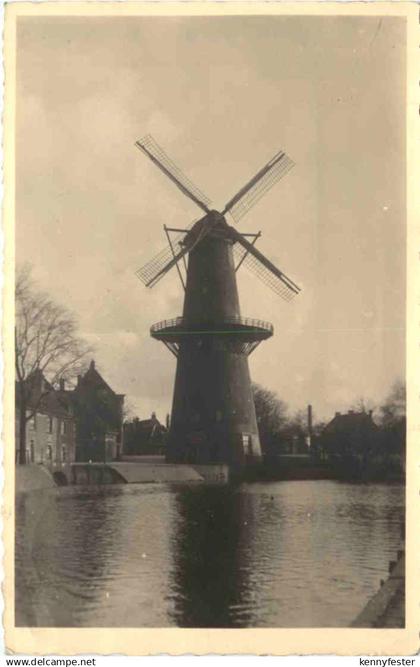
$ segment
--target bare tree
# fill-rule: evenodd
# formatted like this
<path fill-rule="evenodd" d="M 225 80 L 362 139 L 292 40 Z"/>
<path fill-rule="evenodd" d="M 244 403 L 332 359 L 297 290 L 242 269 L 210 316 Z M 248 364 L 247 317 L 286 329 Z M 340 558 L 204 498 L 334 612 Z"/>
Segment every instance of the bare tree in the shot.
<path fill-rule="evenodd" d="M 308 421 L 307 410 L 299 409 L 289 418 L 288 423 L 288 428 L 291 434 L 298 436 L 303 436 L 307 434 L 308 430 Z"/>
<path fill-rule="evenodd" d="M 129 400 L 125 400 L 124 405 L 122 411 L 123 422 L 128 422 L 133 420 L 136 416 L 136 408 L 133 403 Z"/>
<path fill-rule="evenodd" d="M 370 399 L 362 396 L 356 399 L 352 405 L 352 410 L 361 413 L 365 413 L 367 414 L 375 409 L 375 403 Z"/>
<path fill-rule="evenodd" d="M 276 393 L 265 388 L 257 384 L 253 383 L 252 387 L 257 419 L 259 434 L 262 447 L 265 452 L 275 449 L 279 445 L 279 441 L 283 432 L 287 425 L 287 404 L 279 398 Z"/>
<path fill-rule="evenodd" d="M 315 421 L 312 426 L 312 435 L 316 437 L 320 436 L 324 430 L 327 424 L 327 422 L 322 420 L 318 421 Z"/>
<path fill-rule="evenodd" d="M 46 294 L 38 290 L 32 278 L 30 266 L 26 265 L 18 269 L 15 291 L 16 322 L 15 327 L 15 356 L 16 388 L 19 405 L 19 464 L 26 463 L 26 424 L 34 415 L 47 395 L 60 379 L 70 379 L 82 370 L 87 353 L 91 351 L 87 344 L 78 336 L 75 318 L 69 311 L 57 304 Z M 40 391 L 34 393 L 32 380 L 41 374 L 45 376 L 49 383 Z"/>
<path fill-rule="evenodd" d="M 392 426 L 404 420 L 406 413 L 406 388 L 405 383 L 401 380 L 396 380 L 393 385 L 384 403 L 380 408 L 380 419 L 382 427 L 387 428 Z"/>

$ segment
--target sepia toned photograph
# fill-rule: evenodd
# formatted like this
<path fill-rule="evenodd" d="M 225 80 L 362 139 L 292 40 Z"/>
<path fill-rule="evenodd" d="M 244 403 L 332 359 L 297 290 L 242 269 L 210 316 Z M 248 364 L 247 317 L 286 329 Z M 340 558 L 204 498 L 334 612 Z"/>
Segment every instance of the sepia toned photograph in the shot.
<path fill-rule="evenodd" d="M 13 611 L 15 628 L 154 629 L 402 629 L 406 628 L 406 448 L 407 20 L 404 15 L 279 13 L 86 14 L 22 11 L 15 17 L 14 216 L 14 522 Z"/>

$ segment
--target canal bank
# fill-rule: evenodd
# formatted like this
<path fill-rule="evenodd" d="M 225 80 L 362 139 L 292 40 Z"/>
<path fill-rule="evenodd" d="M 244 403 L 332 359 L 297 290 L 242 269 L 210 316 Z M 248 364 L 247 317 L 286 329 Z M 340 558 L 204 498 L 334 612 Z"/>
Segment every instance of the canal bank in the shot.
<path fill-rule="evenodd" d="M 15 467 L 15 490 L 16 494 L 51 489 L 55 488 L 57 484 L 54 479 L 52 474 L 46 467 L 34 464 L 28 464 L 24 465 L 20 465 Z"/>
<path fill-rule="evenodd" d="M 239 474 L 230 470 L 227 464 L 180 464 L 166 463 L 164 456 L 144 456 L 124 456 L 119 460 L 104 463 L 94 462 L 68 463 L 50 467 L 38 464 L 30 464 L 16 467 L 16 492 L 25 492 L 38 489 L 69 485 L 137 484 L 152 483 L 197 483 L 224 484 L 230 482 L 258 482 L 327 480 L 347 482 L 380 483 L 403 483 L 401 479 L 378 479 L 362 478 L 350 474 L 346 475 L 323 462 L 318 462 L 306 455 L 287 455 L 279 457 L 274 461 L 265 461 L 258 465 L 245 469 Z"/>
<path fill-rule="evenodd" d="M 381 581 L 381 587 L 370 600 L 353 622 L 351 627 L 358 628 L 401 628 L 405 627 L 405 553 L 402 548 L 398 553 L 398 557 L 396 561 L 390 561 L 389 566 L 389 575 L 386 581 Z"/>

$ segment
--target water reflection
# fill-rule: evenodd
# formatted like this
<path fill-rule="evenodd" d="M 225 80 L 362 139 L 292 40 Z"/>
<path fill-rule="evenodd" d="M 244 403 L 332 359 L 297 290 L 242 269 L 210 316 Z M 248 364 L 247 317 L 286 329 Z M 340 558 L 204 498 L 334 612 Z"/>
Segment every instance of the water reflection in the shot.
<path fill-rule="evenodd" d="M 174 625 L 186 627 L 327 627 L 348 626 L 387 575 L 388 561 L 396 556 L 404 514 L 404 492 L 402 486 L 356 485 L 327 481 L 250 483 L 226 487 L 148 485 L 66 488 L 19 498 L 16 507 L 16 622 L 20 625 L 91 627 L 158 627 Z"/>
<path fill-rule="evenodd" d="M 65 488 L 53 493 L 25 496 L 17 502 L 16 563 L 16 625 L 25 625 L 89 627 L 102 626 L 138 627 L 170 624 L 165 597 L 168 590 L 169 537 L 167 521 L 171 525 L 171 509 L 167 501 L 170 497 L 169 491 L 156 487 L 98 487 Z"/>
<path fill-rule="evenodd" d="M 241 561 L 243 557 L 241 546 L 241 536 L 246 523 L 243 505 L 244 497 L 233 487 L 195 487 L 178 490 L 175 499 L 177 510 L 177 518 L 172 540 L 173 554 L 172 592 L 175 604 L 174 617 L 177 625 L 185 627 L 235 627 L 237 619 L 232 616 L 231 610 L 240 604 L 243 586 Z"/>
<path fill-rule="evenodd" d="M 183 489 L 176 494 L 177 518 L 173 535 L 173 573 L 171 582 L 175 606 L 174 617 L 177 625 L 185 627 L 285 627 L 348 626 L 379 585 L 380 578 L 385 576 L 389 559 L 395 556 L 403 514 L 401 489 L 396 487 L 338 484 L 334 482 L 254 484 L 228 489 Z"/>
<path fill-rule="evenodd" d="M 119 495 L 119 488 L 115 486 L 110 494 L 104 487 L 96 487 L 94 492 L 79 491 L 76 502 L 69 502 L 69 496 L 64 492 L 53 491 L 46 494 L 39 493 L 21 498 L 17 504 L 17 524 L 26 526 L 25 540 L 18 551 L 17 567 L 23 574 L 30 597 L 35 603 L 37 615 L 43 617 L 45 625 L 66 626 L 78 625 L 85 615 L 100 604 L 114 543 L 119 541 L 119 524 L 116 520 L 112 499 Z M 17 604 L 17 625 L 23 624 L 20 615 L 21 605 Z M 78 506 L 83 506 L 82 520 L 78 520 Z M 74 598 L 83 601 L 83 605 L 74 605 Z M 17 594 L 23 589 L 17 581 Z"/>

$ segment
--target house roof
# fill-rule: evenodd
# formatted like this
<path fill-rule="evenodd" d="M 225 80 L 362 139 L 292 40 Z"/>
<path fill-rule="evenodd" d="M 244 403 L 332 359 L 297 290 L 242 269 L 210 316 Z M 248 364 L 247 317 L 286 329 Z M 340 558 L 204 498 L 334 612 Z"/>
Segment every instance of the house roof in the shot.
<path fill-rule="evenodd" d="M 166 427 L 160 423 L 156 417 L 148 419 L 142 420 L 137 419 L 131 422 L 125 424 L 126 429 L 133 429 L 134 433 L 142 437 L 146 436 L 150 436 L 157 433 L 162 433 L 167 431 Z"/>
<path fill-rule="evenodd" d="M 55 390 L 53 386 L 48 382 L 42 372 L 39 370 L 27 378 L 26 385 L 29 389 L 28 408 L 37 410 L 37 412 L 49 415 L 65 417 L 73 417 L 71 406 L 60 396 L 60 392 Z M 20 407 L 20 398 L 19 383 L 15 382 L 15 398 L 17 407 Z"/>
<path fill-rule="evenodd" d="M 123 399 L 125 395 L 123 394 L 117 394 L 104 379 L 101 374 L 97 371 L 94 360 L 92 360 L 86 373 L 79 378 L 78 383 L 74 390 L 76 393 L 81 387 L 87 386 L 101 388 L 105 389 L 112 394 L 118 398 Z"/>
<path fill-rule="evenodd" d="M 78 381 L 76 386 L 71 389 L 62 389 L 58 390 L 60 394 L 65 400 L 69 400 L 71 402 L 75 402 L 77 398 L 78 393 L 85 388 L 89 388 L 104 389 L 114 397 L 118 398 L 122 402 L 126 394 L 118 394 L 113 390 L 96 369 L 94 360 L 92 360 L 88 369 L 84 375 L 78 376 Z"/>
<path fill-rule="evenodd" d="M 92 360 L 88 369 L 85 374 L 81 376 L 77 386 L 76 390 L 84 385 L 91 385 L 99 387 L 106 388 L 110 392 L 115 393 L 112 389 L 96 369 L 94 360 Z"/>
<path fill-rule="evenodd" d="M 344 414 L 337 413 L 331 421 L 324 427 L 324 433 L 342 432 L 363 430 L 370 429 L 368 430 L 377 429 L 377 426 L 373 420 L 371 413 L 349 411 L 348 413 Z"/>

